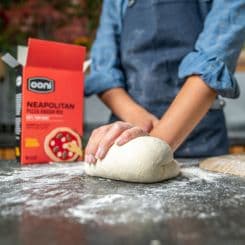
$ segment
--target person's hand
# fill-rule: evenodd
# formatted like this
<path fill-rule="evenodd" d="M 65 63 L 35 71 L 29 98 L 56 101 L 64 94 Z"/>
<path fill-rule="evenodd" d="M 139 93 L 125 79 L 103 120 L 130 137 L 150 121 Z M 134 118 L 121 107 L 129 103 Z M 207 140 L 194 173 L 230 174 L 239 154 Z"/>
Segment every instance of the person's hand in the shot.
<path fill-rule="evenodd" d="M 155 126 L 159 121 L 157 117 L 156 117 L 145 109 L 140 105 L 134 101 L 124 89 L 120 88 L 113 88 L 104 92 L 99 95 L 100 99 L 104 102 L 113 113 L 115 115 L 121 120 L 125 122 L 128 122 L 139 127 L 143 128 L 145 131 L 150 132 Z"/>
<path fill-rule="evenodd" d="M 128 113 L 124 116 L 123 120 L 139 127 L 149 133 L 154 127 L 158 124 L 159 120 L 158 118 L 143 108 L 138 106 L 136 107 L 131 107 L 128 111 Z"/>
<path fill-rule="evenodd" d="M 98 158 L 99 159 L 103 159 L 110 148 L 114 143 L 115 143 L 120 146 L 137 137 L 148 135 L 147 131 L 139 127 L 129 123 L 119 121 L 114 123 L 107 125 L 102 126 L 94 130 L 91 135 L 88 142 L 87 146 L 85 150 L 85 162 L 95 164 Z"/>

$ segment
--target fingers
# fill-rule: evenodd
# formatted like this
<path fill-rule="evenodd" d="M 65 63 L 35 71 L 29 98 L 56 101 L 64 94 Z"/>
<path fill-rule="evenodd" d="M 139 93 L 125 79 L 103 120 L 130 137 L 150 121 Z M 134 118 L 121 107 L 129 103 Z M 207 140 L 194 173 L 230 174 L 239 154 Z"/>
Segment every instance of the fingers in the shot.
<path fill-rule="evenodd" d="M 100 127 L 100 128 L 94 130 L 91 135 L 89 141 L 85 150 L 85 162 L 92 163 L 96 163 L 97 159 L 103 159 L 111 146 L 113 145 L 117 137 L 123 132 L 128 129 L 132 127 L 132 125 L 128 123 L 122 122 L 117 122 L 112 124 Z"/>
<path fill-rule="evenodd" d="M 115 142 L 116 139 L 126 130 L 132 127 L 132 125 L 128 123 L 121 122 L 117 122 L 113 124 L 100 141 L 97 151 L 95 154 L 95 158 L 99 159 L 103 159 L 110 148 Z"/>
<path fill-rule="evenodd" d="M 95 155 L 98 148 L 100 142 L 103 137 L 109 129 L 111 125 L 107 125 L 100 127 L 97 129 L 93 130 L 93 131 L 90 137 L 85 150 L 85 162 L 90 163 L 96 163 L 97 159 L 96 161 Z"/>
<path fill-rule="evenodd" d="M 125 131 L 120 135 L 116 141 L 116 144 L 120 146 L 128 142 L 133 139 L 141 136 L 145 136 L 149 134 L 143 129 L 139 127 L 133 127 Z"/>
<path fill-rule="evenodd" d="M 91 135 L 85 150 L 85 162 L 95 164 L 98 159 L 103 159 L 112 145 L 116 142 L 117 145 L 122 145 L 137 137 L 144 136 L 148 135 L 148 131 L 152 130 L 152 125 L 147 131 L 143 128 L 135 126 L 129 123 L 119 121 L 110 125 L 106 125 L 94 130 Z"/>

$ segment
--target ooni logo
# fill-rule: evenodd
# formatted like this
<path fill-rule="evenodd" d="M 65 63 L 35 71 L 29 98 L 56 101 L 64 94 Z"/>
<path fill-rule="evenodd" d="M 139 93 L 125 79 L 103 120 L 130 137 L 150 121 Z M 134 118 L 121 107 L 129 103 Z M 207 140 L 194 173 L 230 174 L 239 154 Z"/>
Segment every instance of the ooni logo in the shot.
<path fill-rule="evenodd" d="M 37 77 L 33 78 L 28 79 L 28 90 L 37 93 L 49 93 L 54 92 L 55 85 L 54 84 L 54 80 L 51 80 L 47 78 Z"/>

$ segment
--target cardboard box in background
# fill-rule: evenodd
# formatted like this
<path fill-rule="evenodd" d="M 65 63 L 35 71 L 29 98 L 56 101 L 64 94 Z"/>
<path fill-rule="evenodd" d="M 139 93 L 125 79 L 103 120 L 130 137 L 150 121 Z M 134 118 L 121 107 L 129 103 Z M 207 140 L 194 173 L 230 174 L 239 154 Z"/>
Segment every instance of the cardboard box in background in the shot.
<path fill-rule="evenodd" d="M 21 114 L 21 140 L 20 159 L 22 164 L 40 163 L 44 163 L 52 161 L 73 161 L 79 158 L 81 154 L 81 142 L 80 138 L 83 134 L 83 88 L 84 76 L 82 71 L 85 57 L 85 48 L 80 46 L 40 40 L 34 39 L 30 39 L 28 45 L 28 52 L 25 66 L 23 68 Z M 20 62 L 25 64 L 25 59 Z"/>

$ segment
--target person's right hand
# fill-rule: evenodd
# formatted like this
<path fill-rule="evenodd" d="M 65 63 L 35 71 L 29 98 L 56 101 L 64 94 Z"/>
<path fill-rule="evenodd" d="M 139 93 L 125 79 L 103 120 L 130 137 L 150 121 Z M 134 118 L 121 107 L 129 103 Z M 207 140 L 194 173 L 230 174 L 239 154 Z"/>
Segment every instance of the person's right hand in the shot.
<path fill-rule="evenodd" d="M 94 130 L 91 135 L 88 142 L 87 146 L 85 150 L 85 162 L 95 164 L 98 158 L 99 159 L 103 159 L 112 145 L 115 143 L 120 146 L 137 137 L 148 135 L 147 131 L 139 127 L 129 123 L 119 121 L 114 123 L 107 125 L 102 126 Z"/>

